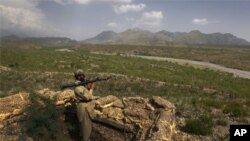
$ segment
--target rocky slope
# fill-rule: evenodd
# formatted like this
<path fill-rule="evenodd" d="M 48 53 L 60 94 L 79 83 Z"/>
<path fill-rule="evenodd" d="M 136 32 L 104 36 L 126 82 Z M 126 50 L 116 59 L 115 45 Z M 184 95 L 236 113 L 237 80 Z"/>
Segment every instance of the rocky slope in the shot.
<path fill-rule="evenodd" d="M 5 45 L 6 44 L 26 44 L 30 46 L 32 45 L 35 46 L 39 46 L 50 47 L 54 46 L 55 47 L 59 47 L 63 46 L 63 47 L 67 46 L 71 46 L 77 44 L 77 41 L 71 39 L 66 37 L 26 37 L 22 38 L 18 36 L 14 35 L 9 35 L 11 36 L 5 36 L 0 38 L 0 42 Z"/>
<path fill-rule="evenodd" d="M 237 37 L 229 33 L 214 33 L 208 34 L 202 33 L 198 30 L 194 30 L 189 32 L 169 32 L 164 30 L 154 33 L 146 30 L 136 29 L 128 29 L 128 30 L 118 33 L 116 33 L 112 31 L 105 31 L 92 38 L 84 40 L 83 43 L 97 43 L 103 44 L 101 43 L 117 44 L 121 44 L 142 45 L 167 45 L 173 43 L 194 44 L 198 44 L 219 45 L 250 45 L 250 43 L 247 41 L 243 39 Z"/>
<path fill-rule="evenodd" d="M 90 115 L 93 117 L 93 127 L 91 136 L 91 140 L 98 141 L 98 140 L 102 141 L 107 140 L 111 141 L 136 140 L 158 141 L 173 140 L 200 140 L 200 137 L 187 134 L 177 129 L 175 118 L 175 106 L 167 100 L 157 96 L 148 99 L 140 97 L 125 97 L 121 99 L 111 95 L 109 95 L 87 103 L 87 110 L 94 112 Z M 40 140 L 81 140 L 78 134 L 79 130 L 76 115 L 74 109 L 74 95 L 72 90 L 59 91 L 55 92 L 48 89 L 44 89 L 34 93 L 35 94 L 20 93 L 0 99 L 0 139 L 5 141 L 16 140 L 23 140 L 27 141 Z"/>

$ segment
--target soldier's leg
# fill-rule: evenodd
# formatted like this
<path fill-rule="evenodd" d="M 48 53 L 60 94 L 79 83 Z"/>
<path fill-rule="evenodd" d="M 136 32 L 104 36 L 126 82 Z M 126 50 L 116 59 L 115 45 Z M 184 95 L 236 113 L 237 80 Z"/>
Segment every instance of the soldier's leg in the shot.
<path fill-rule="evenodd" d="M 80 128 L 82 129 L 80 129 L 82 137 L 82 140 L 84 141 L 88 141 L 91 133 L 92 127 L 92 122 L 90 117 L 86 109 L 85 108 L 84 104 L 78 104 L 77 106 L 77 110 L 78 118 L 81 126 Z"/>
<path fill-rule="evenodd" d="M 83 141 L 88 141 L 91 133 L 92 127 L 92 122 L 89 115 L 87 111 L 85 109 L 85 113 L 82 122 L 81 120 L 81 125 L 82 131 L 81 129 L 82 133 L 82 137 Z"/>

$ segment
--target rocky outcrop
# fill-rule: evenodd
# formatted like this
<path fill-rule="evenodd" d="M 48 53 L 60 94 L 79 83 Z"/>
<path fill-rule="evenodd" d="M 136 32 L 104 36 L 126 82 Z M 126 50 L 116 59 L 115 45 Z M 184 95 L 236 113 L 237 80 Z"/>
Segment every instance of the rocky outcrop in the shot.
<path fill-rule="evenodd" d="M 87 104 L 87 110 L 91 113 L 91 117 L 99 119 L 107 119 L 111 122 L 115 122 L 118 124 L 114 125 L 110 124 L 109 127 L 118 129 L 122 131 L 126 128 L 130 128 L 130 132 L 132 132 L 132 135 L 128 137 L 130 141 L 133 137 L 136 140 L 146 140 L 150 141 L 161 140 L 171 140 L 173 135 L 175 132 L 175 106 L 166 100 L 159 97 L 154 97 L 151 99 L 147 99 L 140 97 L 128 97 L 120 99 L 114 96 L 110 95 L 110 96 L 105 97 L 92 101 Z M 110 135 L 109 139 L 112 140 L 112 138 Z M 156 106 L 153 102 L 157 102 Z M 104 125 L 106 120 L 104 120 Z"/>
<path fill-rule="evenodd" d="M 175 120 L 175 106 L 167 100 L 157 96 L 153 96 L 152 98 L 130 97 L 119 98 L 113 95 L 109 95 L 90 102 L 85 105 L 93 120 L 93 127 L 91 136 L 91 140 L 107 140 L 111 141 L 128 140 L 133 140 L 162 141 L 175 139 L 177 132 Z M 34 101 L 34 94 L 20 93 L 0 99 L 0 138 L 4 140 L 59 140 L 60 136 L 64 136 L 63 139 L 72 140 L 80 140 L 75 131 L 74 136 L 70 135 L 70 130 L 73 128 L 77 128 L 77 119 L 72 115 L 75 115 L 74 108 L 74 94 L 72 90 L 58 91 L 56 92 L 45 89 L 37 92 L 35 97 L 40 97 Z M 39 120 L 46 122 L 44 119 L 48 120 L 50 118 L 39 112 L 50 113 L 51 117 L 52 118 L 57 117 L 52 113 L 54 108 L 60 112 L 58 117 L 53 121 L 60 124 L 60 135 L 54 135 L 52 134 L 58 134 L 57 130 L 47 129 L 56 132 L 52 133 L 42 134 L 46 139 L 43 139 L 43 137 L 35 138 L 41 134 L 39 129 L 39 134 L 32 135 L 28 133 L 30 127 L 29 124 L 33 124 L 33 119 L 36 124 L 43 126 L 42 125 Z M 37 109 L 37 115 L 29 111 L 34 109 Z M 68 121 L 74 121 L 74 124 L 71 124 L 69 129 Z M 44 136 L 48 134 L 53 136 L 52 137 Z M 180 136 L 177 140 L 181 140 Z M 51 101 L 53 104 L 49 104 Z M 44 128 L 48 128 L 46 125 Z M 40 117 L 35 117 L 39 115 Z M 70 116 L 68 116 L 70 112 Z"/>

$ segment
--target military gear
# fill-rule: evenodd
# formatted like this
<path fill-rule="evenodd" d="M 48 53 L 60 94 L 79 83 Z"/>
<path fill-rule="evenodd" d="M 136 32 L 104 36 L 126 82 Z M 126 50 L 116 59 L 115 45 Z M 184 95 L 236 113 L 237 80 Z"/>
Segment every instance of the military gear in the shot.
<path fill-rule="evenodd" d="M 101 81 L 105 81 L 111 79 L 111 77 L 106 77 L 108 78 L 97 78 L 93 80 L 89 80 L 79 81 L 76 82 L 71 84 L 63 84 L 59 87 L 61 87 L 61 89 L 65 89 L 66 88 L 78 86 L 83 85 L 81 86 L 87 85 L 87 84 L 96 82 Z M 78 72 L 77 76 L 74 76 L 77 78 L 79 74 Z"/>
<path fill-rule="evenodd" d="M 74 73 L 75 76 L 82 75 L 84 75 L 84 73 L 82 69 L 77 69 Z"/>

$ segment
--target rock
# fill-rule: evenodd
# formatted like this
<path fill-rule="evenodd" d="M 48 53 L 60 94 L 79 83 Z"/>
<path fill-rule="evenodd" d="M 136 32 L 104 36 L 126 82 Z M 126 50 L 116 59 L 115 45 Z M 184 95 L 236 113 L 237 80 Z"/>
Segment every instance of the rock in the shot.
<path fill-rule="evenodd" d="M 146 107 L 147 109 L 153 111 L 156 109 L 150 104 L 148 103 L 147 102 Z"/>
<path fill-rule="evenodd" d="M 70 101 L 74 99 L 74 92 L 71 90 L 67 89 L 63 91 L 61 92 L 62 91 L 55 92 L 57 93 L 56 95 L 57 97 L 56 96 L 57 100 L 62 100 L 66 102 Z"/>
<path fill-rule="evenodd" d="M 117 141 L 126 139 L 127 140 L 136 140 L 140 141 L 142 140 L 149 141 L 162 140 L 183 139 L 177 133 L 185 136 L 187 135 L 176 129 L 175 114 L 175 106 L 168 101 L 158 96 L 153 96 L 150 100 L 140 97 L 125 97 L 121 99 L 113 95 L 109 95 L 89 102 L 85 104 L 87 111 L 89 111 L 91 117 L 96 117 L 109 120 L 116 123 L 122 127 L 131 127 L 134 132 L 125 132 L 119 131 L 111 126 L 100 124 L 102 123 L 93 123 L 91 138 L 91 140 L 104 140 Z M 33 115 L 26 111 L 26 107 L 32 103 L 29 99 L 29 94 L 25 93 L 20 93 L 15 95 L 3 98 L 0 98 L 0 129 L 4 132 L 0 132 L 0 138 L 4 140 L 16 140 L 20 138 L 27 140 L 36 140 L 35 136 L 31 138 L 23 132 L 27 130 L 27 125 L 30 126 L 30 120 Z M 78 128 L 77 117 L 75 111 L 75 105 L 72 100 L 74 100 L 74 91 L 70 90 L 59 91 L 55 92 L 48 89 L 44 89 L 39 91 L 38 101 L 36 101 L 38 105 L 37 110 L 43 112 L 50 112 L 51 105 L 46 108 L 46 103 L 43 99 L 47 100 L 48 99 L 55 100 L 56 110 L 61 111 L 58 119 L 63 126 L 58 129 L 64 134 L 59 135 L 71 140 L 72 140 L 68 130 L 71 129 Z M 79 140 L 77 129 L 74 133 L 77 138 L 74 140 Z M 10 131 L 17 132 L 10 135 L 4 135 Z M 184 138 L 188 140 L 191 136 L 190 135 Z M 65 112 L 69 110 L 69 114 Z M 69 128 L 69 120 L 71 124 Z M 161 113 L 159 117 L 159 113 Z"/>
<path fill-rule="evenodd" d="M 115 107 L 111 107 L 103 109 L 102 113 L 105 115 L 107 115 L 107 118 L 114 119 L 116 121 L 122 121 L 124 119 L 124 115 L 122 109 Z"/>
<path fill-rule="evenodd" d="M 4 127 L 4 125 L 2 124 L 0 124 L 0 129 L 3 129 Z"/>
<path fill-rule="evenodd" d="M 165 108 L 163 109 L 168 110 L 175 111 L 176 108 L 173 104 L 166 100 L 158 96 L 154 96 L 150 99 L 150 103 L 157 108 Z"/>
<path fill-rule="evenodd" d="M 26 137 L 25 141 L 35 141 L 30 137 Z"/>
<path fill-rule="evenodd" d="M 96 99 L 96 104 L 100 105 L 104 105 L 109 104 L 116 101 L 116 100 L 120 100 L 115 96 L 111 95 L 104 97 L 97 100 Z"/>
<path fill-rule="evenodd" d="M 8 67 L 2 66 L 0 66 L 0 72 L 5 71 L 11 71 L 12 69 Z"/>
<path fill-rule="evenodd" d="M 19 137 L 18 135 L 5 135 L 1 134 L 3 135 L 0 134 L 0 139 L 3 141 L 18 141 Z"/>
<path fill-rule="evenodd" d="M 19 93 L 14 95 L 1 98 L 0 99 L 0 114 L 3 113 L 12 113 L 13 111 L 13 109 L 22 109 L 26 107 L 29 102 L 29 94 L 27 93 L 21 92 L 23 93 Z"/>
<path fill-rule="evenodd" d="M 14 109 L 12 113 L 13 116 L 16 116 L 22 114 L 22 110 L 20 109 Z"/>
<path fill-rule="evenodd" d="M 145 120 L 149 119 L 149 116 L 148 111 L 146 107 L 148 106 L 146 106 L 147 104 L 147 100 L 143 98 L 139 97 L 127 97 L 129 98 L 124 98 L 123 101 L 125 106 L 124 111 L 125 114 L 131 117 L 135 120 Z"/>
<path fill-rule="evenodd" d="M 124 106 L 121 100 L 119 99 L 118 99 L 114 101 L 113 106 L 116 107 L 120 108 L 124 108 Z"/>
<path fill-rule="evenodd" d="M 1 122 L 9 118 L 12 114 L 10 113 L 3 113 L 1 114 L 0 115 L 0 122 Z"/>
<path fill-rule="evenodd" d="M 213 94 L 217 92 L 217 90 L 209 88 L 204 87 L 203 90 L 205 93 L 209 94 Z"/>
<path fill-rule="evenodd" d="M 175 106 L 166 100 L 159 97 L 153 97 L 154 100 L 158 105 L 154 108 L 149 100 L 141 97 L 126 97 L 121 100 L 114 96 L 103 97 L 85 104 L 89 112 L 90 111 L 94 111 L 96 116 L 103 118 L 110 119 L 122 125 L 128 125 L 134 127 L 134 128 L 139 127 L 138 134 L 135 136 L 136 140 L 147 140 L 151 141 L 156 140 L 170 140 L 175 133 L 176 129 L 175 120 L 175 114 L 174 112 Z M 159 120 L 156 124 L 157 130 L 152 130 L 152 135 L 148 138 L 148 132 L 152 127 L 157 116 L 160 111 L 161 113 L 161 117 L 160 115 Z M 112 139 L 111 138 L 115 139 L 117 137 L 112 137 L 106 132 L 104 135 L 99 129 L 95 129 L 95 125 L 93 128 L 94 131 L 98 131 L 98 134 L 102 134 L 103 137 Z"/>
<path fill-rule="evenodd" d="M 60 105 L 64 105 L 65 103 L 65 101 L 56 101 L 56 105 L 59 106 Z"/>
<path fill-rule="evenodd" d="M 157 129 L 157 132 L 154 132 L 152 136 L 149 140 L 151 141 L 162 140 L 172 140 L 172 137 L 176 130 L 175 119 L 174 115 L 171 113 L 166 111 L 162 111 L 160 116 L 159 120 L 156 125 Z"/>

